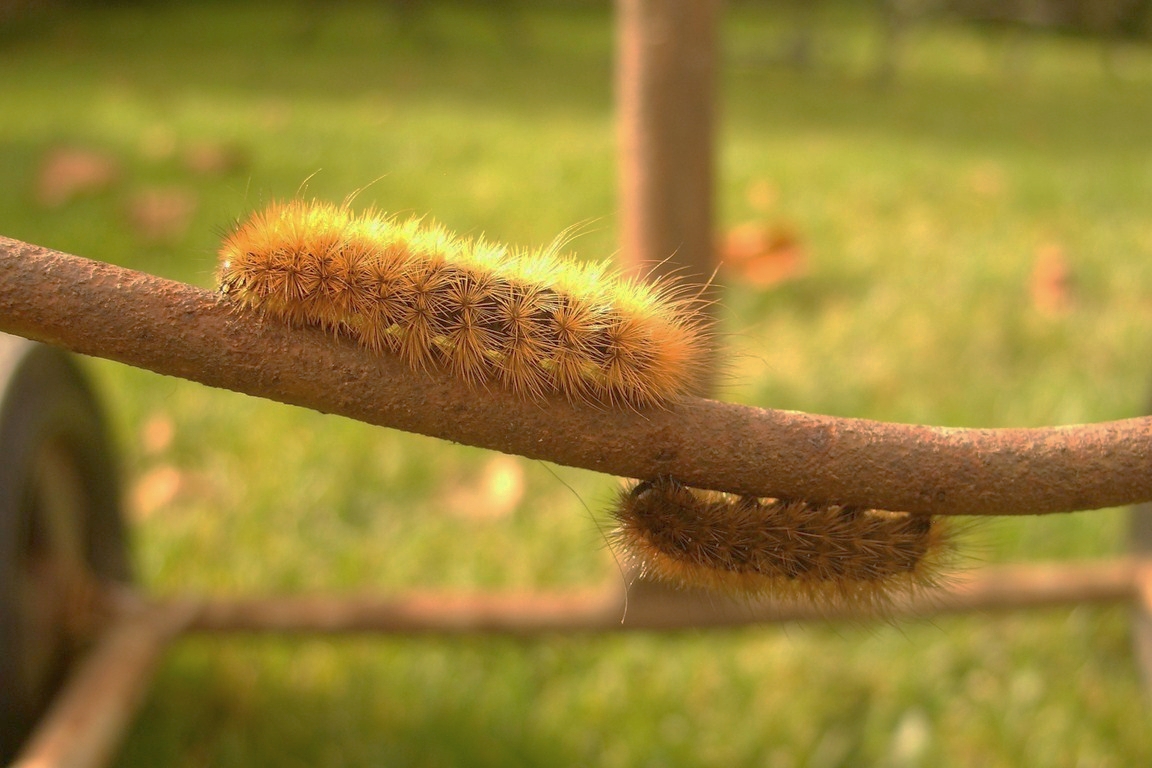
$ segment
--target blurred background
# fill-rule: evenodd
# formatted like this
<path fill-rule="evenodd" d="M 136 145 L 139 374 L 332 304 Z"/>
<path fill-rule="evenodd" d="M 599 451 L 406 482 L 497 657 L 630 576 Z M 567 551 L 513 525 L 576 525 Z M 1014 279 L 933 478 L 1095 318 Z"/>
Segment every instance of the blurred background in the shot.
<path fill-rule="evenodd" d="M 721 399 L 779 408 L 946 426 L 1038 426 L 1117 419 L 1144 413 L 1152 383 L 1152 67 L 1148 2 L 729 1 L 721 18 L 715 234 L 723 295 Z M 613 7 L 606 1 L 177 3 L 17 2 L 0 2 L 0 232 L 8 236 L 210 288 L 220 236 L 239 218 L 275 199 L 308 196 L 432 217 L 459 232 L 535 247 L 576 224 L 571 250 L 592 260 L 618 253 Z M 518 641 L 501 639 L 197 638 L 176 645 L 118 759 L 121 766 L 461 765 L 746 766 L 1127 766 L 1152 762 L 1152 731 L 1130 649 L 1128 609 L 1097 607 L 905 622 Z M 135 561 L 141 583 L 157 594 L 581 587 L 622 578 L 603 538 L 615 479 L 397 433 L 90 359 L 123 459 Z M 981 522 L 966 539 L 967 565 L 1111 556 L 1125 551 L 1125 514 L 1112 510 L 1067 516 Z"/>

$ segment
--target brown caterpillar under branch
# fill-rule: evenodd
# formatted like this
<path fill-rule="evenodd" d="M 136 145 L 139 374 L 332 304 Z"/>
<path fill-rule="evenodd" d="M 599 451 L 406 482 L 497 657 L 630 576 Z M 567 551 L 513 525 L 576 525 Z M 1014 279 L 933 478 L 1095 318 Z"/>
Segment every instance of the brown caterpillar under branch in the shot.
<path fill-rule="evenodd" d="M 802 501 L 764 499 L 703 491 L 688 487 L 669 477 L 639 483 L 623 491 L 613 512 L 619 526 L 613 536 L 642 574 L 683 586 L 707 588 L 731 594 L 811 601 L 839 607 L 882 608 L 894 595 L 936 586 L 951 554 L 951 532 L 947 523 L 926 515 L 815 505 Z"/>
<path fill-rule="evenodd" d="M 273 205 L 239 225 L 222 244 L 218 274 L 220 290 L 227 300 L 293 326 L 315 326 L 356 341 L 372 352 L 397 354 L 414 368 L 442 368 L 468 382 L 501 385 L 528 399 L 557 394 L 577 403 L 636 408 L 667 404 L 695 391 L 707 357 L 707 334 L 695 301 L 670 282 L 646 283 L 609 274 L 605 265 L 583 264 L 559 256 L 558 244 L 536 251 L 515 251 L 481 240 L 465 240 L 419 220 L 400 221 L 372 212 L 357 215 L 344 206 L 297 201 Z M 934 585 L 949 551 L 949 529 L 930 517 L 702 492 L 666 478 L 639 484 L 620 497 L 617 538 L 644 573 L 685 585 L 702 586 L 738 594 L 772 596 L 862 607 L 882 605 L 892 594 Z"/>
<path fill-rule="evenodd" d="M 638 408 L 668 403 L 696 390 L 706 352 L 706 336 L 696 304 L 674 282 L 647 283 L 610 274 L 605 264 L 583 264 L 558 255 L 558 244 L 537 251 L 513 251 L 488 241 L 459 239 L 442 228 L 417 220 L 401 221 L 370 211 L 359 215 L 342 206 L 316 202 L 296 201 L 273 205 L 239 225 L 222 244 L 218 277 L 221 292 L 229 299 L 295 326 L 316 326 L 350 338 L 373 351 L 397 354 L 415 368 L 440 367 L 469 382 L 494 382 L 530 399 L 556 393 L 574 402 Z"/>

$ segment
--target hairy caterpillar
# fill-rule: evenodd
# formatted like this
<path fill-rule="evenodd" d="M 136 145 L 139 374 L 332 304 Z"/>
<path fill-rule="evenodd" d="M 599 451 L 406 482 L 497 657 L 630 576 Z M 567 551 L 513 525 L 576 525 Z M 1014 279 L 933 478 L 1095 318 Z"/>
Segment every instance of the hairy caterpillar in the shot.
<path fill-rule="evenodd" d="M 707 354 L 707 333 L 694 301 L 671 282 L 648 284 L 608 274 L 607 266 L 580 264 L 558 255 L 558 244 L 532 252 L 513 251 L 483 240 L 465 240 L 417 219 L 401 221 L 370 211 L 359 216 L 344 206 L 300 200 L 273 205 L 239 225 L 223 242 L 217 276 L 221 293 L 232 301 L 294 326 L 315 326 L 354 340 L 373 352 L 397 354 L 414 368 L 440 367 L 473 384 L 495 382 L 530 400 L 556 394 L 578 403 L 639 408 L 669 404 L 694 390 Z M 858 606 L 881 605 L 891 593 L 933 585 L 950 544 L 947 528 L 928 517 L 706 493 L 664 478 L 638 484 L 619 498 L 617 538 L 644 572 L 672 581 L 750 595 L 767 594 Z"/>
<path fill-rule="evenodd" d="M 867 608 L 884 606 L 895 594 L 935 586 L 952 548 L 949 526 L 931 516 L 816 505 L 801 501 L 767 499 L 708 492 L 690 488 L 669 477 L 640 483 L 622 491 L 613 514 L 618 524 L 614 537 L 643 574 L 684 586 L 698 586 L 734 594 L 804 600 L 830 605 Z"/>
<path fill-rule="evenodd" d="M 672 282 L 650 284 L 609 274 L 606 266 L 576 263 L 557 254 L 559 244 L 531 252 L 514 251 L 486 241 L 460 239 L 442 228 L 416 219 L 401 221 L 370 211 L 359 216 L 344 206 L 299 200 L 276 204 L 252 216 L 227 236 L 220 251 L 218 286 L 226 297 L 296 326 L 313 325 L 353 339 L 372 351 L 398 354 L 414 368 L 441 367 L 474 384 L 496 382 L 529 399 L 558 394 L 574 402 L 638 408 L 666 404 L 694 390 L 706 352 L 706 334 L 693 302 Z"/>

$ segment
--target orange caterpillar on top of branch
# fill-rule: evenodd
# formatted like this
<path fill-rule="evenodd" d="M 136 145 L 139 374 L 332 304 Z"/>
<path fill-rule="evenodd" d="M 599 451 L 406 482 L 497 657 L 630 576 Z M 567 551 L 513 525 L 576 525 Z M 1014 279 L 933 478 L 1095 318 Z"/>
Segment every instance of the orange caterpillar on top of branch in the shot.
<path fill-rule="evenodd" d="M 354 340 L 372 352 L 398 355 L 414 368 L 442 368 L 472 384 L 496 383 L 529 400 L 558 394 L 573 403 L 626 408 L 669 407 L 698 388 L 708 357 L 708 332 L 697 302 L 677 282 L 659 281 L 651 284 L 614 275 L 606 265 L 586 265 L 559 255 L 559 244 L 535 251 L 514 251 L 484 240 L 466 240 L 417 219 L 402 221 L 372 212 L 357 215 L 344 206 L 298 200 L 273 205 L 236 227 L 220 248 L 219 289 L 228 300 L 294 326 L 315 326 Z M 941 570 L 950 539 L 945 526 L 929 517 L 708 494 L 665 478 L 640 484 L 620 497 L 614 513 L 620 525 L 616 537 L 645 572 L 683 585 L 699 585 L 737 594 L 773 594 L 866 608 L 883 604 L 890 594 L 932 586 Z"/>
<path fill-rule="evenodd" d="M 583 264 L 560 256 L 557 245 L 522 253 L 482 240 L 466 240 L 417 219 L 401 221 L 372 212 L 358 215 L 339 205 L 295 201 L 272 206 L 240 225 L 224 240 L 218 276 L 221 291 L 229 298 L 291 324 L 317 326 L 351 338 L 373 351 L 398 354 L 414 368 L 441 367 L 472 383 L 495 382 L 528 399 L 558 394 L 573 402 L 639 408 L 670 403 L 698 388 L 708 337 L 693 301 L 673 282 L 646 283 L 610 274 L 606 265 Z"/>

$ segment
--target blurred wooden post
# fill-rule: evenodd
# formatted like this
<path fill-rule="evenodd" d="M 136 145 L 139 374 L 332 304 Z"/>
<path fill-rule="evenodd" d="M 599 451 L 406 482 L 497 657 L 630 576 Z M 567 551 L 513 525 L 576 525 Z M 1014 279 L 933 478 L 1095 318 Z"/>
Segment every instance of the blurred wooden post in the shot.
<path fill-rule="evenodd" d="M 617 0 L 616 106 L 619 136 L 618 164 L 621 218 L 621 248 L 625 268 L 635 274 L 676 275 L 678 279 L 704 286 L 715 270 L 713 219 L 713 133 L 719 0 Z M 701 383 L 710 391 L 714 388 L 716 366 L 711 364 Z M 668 586 L 652 583 L 648 588 L 659 593 L 669 593 Z M 714 322 L 716 302 L 706 304 Z M 714 300 L 716 291 L 714 286 L 704 298 Z"/>
<path fill-rule="evenodd" d="M 1146 693 L 1152 697 L 1152 545 L 1152 504 L 1144 504 L 1133 513 L 1134 522 L 1143 523 L 1145 533 L 1142 542 L 1138 540 L 1137 545 L 1145 547 L 1140 554 L 1142 559 L 1136 574 L 1136 595 L 1133 620 L 1133 635 L 1135 659 L 1142 672 Z"/>
<path fill-rule="evenodd" d="M 1132 506 L 1130 513 L 1130 531 L 1132 552 L 1141 566 L 1136 575 L 1137 592 L 1133 611 L 1133 638 L 1135 659 L 1143 674 L 1146 691 L 1152 696 L 1152 502 Z M 1152 402 L 1147 412 L 1152 413 Z M 1152 472 L 1152 466 L 1147 471 Z"/>
<path fill-rule="evenodd" d="M 713 134 L 719 0 L 618 0 L 616 81 L 619 130 L 619 170 L 621 205 L 621 244 L 625 267 L 636 273 L 674 274 L 691 283 L 705 283 L 714 273 L 712 206 L 713 188 Z"/>

